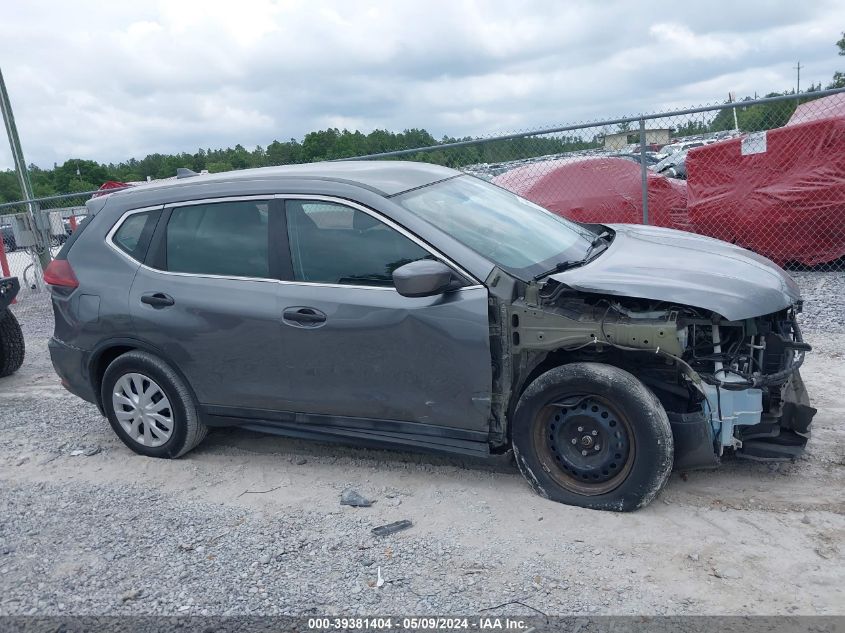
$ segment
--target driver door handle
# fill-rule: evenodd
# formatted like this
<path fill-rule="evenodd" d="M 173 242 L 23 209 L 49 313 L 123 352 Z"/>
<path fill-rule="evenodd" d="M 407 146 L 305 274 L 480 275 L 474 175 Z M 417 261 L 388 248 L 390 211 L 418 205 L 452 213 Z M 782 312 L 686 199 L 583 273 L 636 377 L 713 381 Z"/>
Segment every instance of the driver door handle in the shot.
<path fill-rule="evenodd" d="M 317 327 L 325 323 L 327 319 L 326 314 L 314 308 L 309 307 L 293 306 L 285 309 L 283 313 L 283 321 L 288 324 L 298 327 Z"/>

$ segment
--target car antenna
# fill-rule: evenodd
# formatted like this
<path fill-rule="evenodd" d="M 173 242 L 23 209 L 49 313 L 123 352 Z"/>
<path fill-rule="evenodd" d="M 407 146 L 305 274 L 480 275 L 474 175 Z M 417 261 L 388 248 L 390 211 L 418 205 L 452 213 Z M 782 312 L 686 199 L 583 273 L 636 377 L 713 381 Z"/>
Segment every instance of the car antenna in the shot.
<path fill-rule="evenodd" d="M 176 169 L 176 178 L 179 179 L 197 176 L 200 174 L 188 168 L 181 167 Z"/>

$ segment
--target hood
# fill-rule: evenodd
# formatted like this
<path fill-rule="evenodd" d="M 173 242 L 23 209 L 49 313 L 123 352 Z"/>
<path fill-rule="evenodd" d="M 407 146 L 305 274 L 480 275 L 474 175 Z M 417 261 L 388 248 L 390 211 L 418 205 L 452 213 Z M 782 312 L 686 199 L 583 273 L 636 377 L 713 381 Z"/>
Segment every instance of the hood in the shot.
<path fill-rule="evenodd" d="M 800 300 L 800 291 L 790 276 L 771 261 L 750 251 L 716 239 L 665 228 L 636 225 L 607 225 L 617 233 L 608 250 L 586 265 L 552 275 L 553 279 L 578 291 L 656 300 L 701 308 L 715 312 L 730 320 L 740 320 L 769 314 L 786 308 Z"/>

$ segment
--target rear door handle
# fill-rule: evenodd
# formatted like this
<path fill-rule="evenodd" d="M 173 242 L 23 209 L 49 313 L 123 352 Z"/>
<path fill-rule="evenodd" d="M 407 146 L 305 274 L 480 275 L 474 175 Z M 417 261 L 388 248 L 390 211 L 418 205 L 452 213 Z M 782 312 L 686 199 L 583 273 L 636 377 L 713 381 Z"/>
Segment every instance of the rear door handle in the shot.
<path fill-rule="evenodd" d="M 161 308 L 171 306 L 175 304 L 174 298 L 164 293 L 157 292 L 155 293 L 149 293 L 141 296 L 141 302 L 156 308 Z"/>
<path fill-rule="evenodd" d="M 327 318 L 326 314 L 314 308 L 307 307 L 293 306 L 285 309 L 283 313 L 283 320 L 290 325 L 301 327 L 317 327 L 326 322 Z"/>

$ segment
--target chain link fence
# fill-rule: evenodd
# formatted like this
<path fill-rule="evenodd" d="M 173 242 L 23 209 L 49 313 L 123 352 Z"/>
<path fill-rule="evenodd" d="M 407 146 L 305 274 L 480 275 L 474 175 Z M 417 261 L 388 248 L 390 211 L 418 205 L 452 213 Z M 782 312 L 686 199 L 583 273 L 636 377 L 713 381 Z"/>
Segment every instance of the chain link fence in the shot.
<path fill-rule="evenodd" d="M 20 301 L 30 293 L 43 290 L 39 277 L 39 254 L 46 249 L 53 258 L 87 212 L 85 204 L 96 192 L 82 192 L 26 201 L 0 204 L 0 233 L 2 240 L 0 247 L 0 276 L 17 276 L 21 282 Z M 31 229 L 34 224 L 45 227 L 43 235 L 37 236 Z M 34 222 L 29 218 L 39 218 Z"/>
<path fill-rule="evenodd" d="M 711 105 L 576 124 L 355 157 L 361 159 L 426 161 L 451 166 L 503 186 L 563 216 L 586 223 L 636 223 L 683 230 L 723 240 L 751 250 L 787 268 L 803 288 L 812 324 L 845 330 L 845 136 L 845 90 L 839 89 Z M 33 248 L 21 248 L 14 242 L 14 215 L 28 212 L 27 202 L 0 205 L 0 217 L 6 254 L 0 258 L 4 273 L 20 276 L 23 287 L 38 290 L 33 274 Z M 38 212 L 51 214 L 51 250 L 54 254 L 85 211 L 84 203 L 95 191 L 35 200 Z M 64 231 L 57 230 L 59 218 Z"/>
<path fill-rule="evenodd" d="M 842 89 L 670 111 L 436 146 L 376 154 L 357 158 L 422 160 L 452 166 L 494 182 L 572 220 L 594 223 L 637 223 L 684 230 L 735 243 L 790 268 L 845 272 L 845 96 Z"/>
<path fill-rule="evenodd" d="M 402 159 L 432 162 L 455 167 L 513 191 L 562 216 L 584 223 L 635 223 L 682 230 L 730 242 L 760 254 L 788 270 L 801 287 L 805 302 L 805 324 L 819 329 L 845 331 L 845 90 L 838 89 L 653 113 L 434 146 L 368 155 L 357 159 Z"/>

